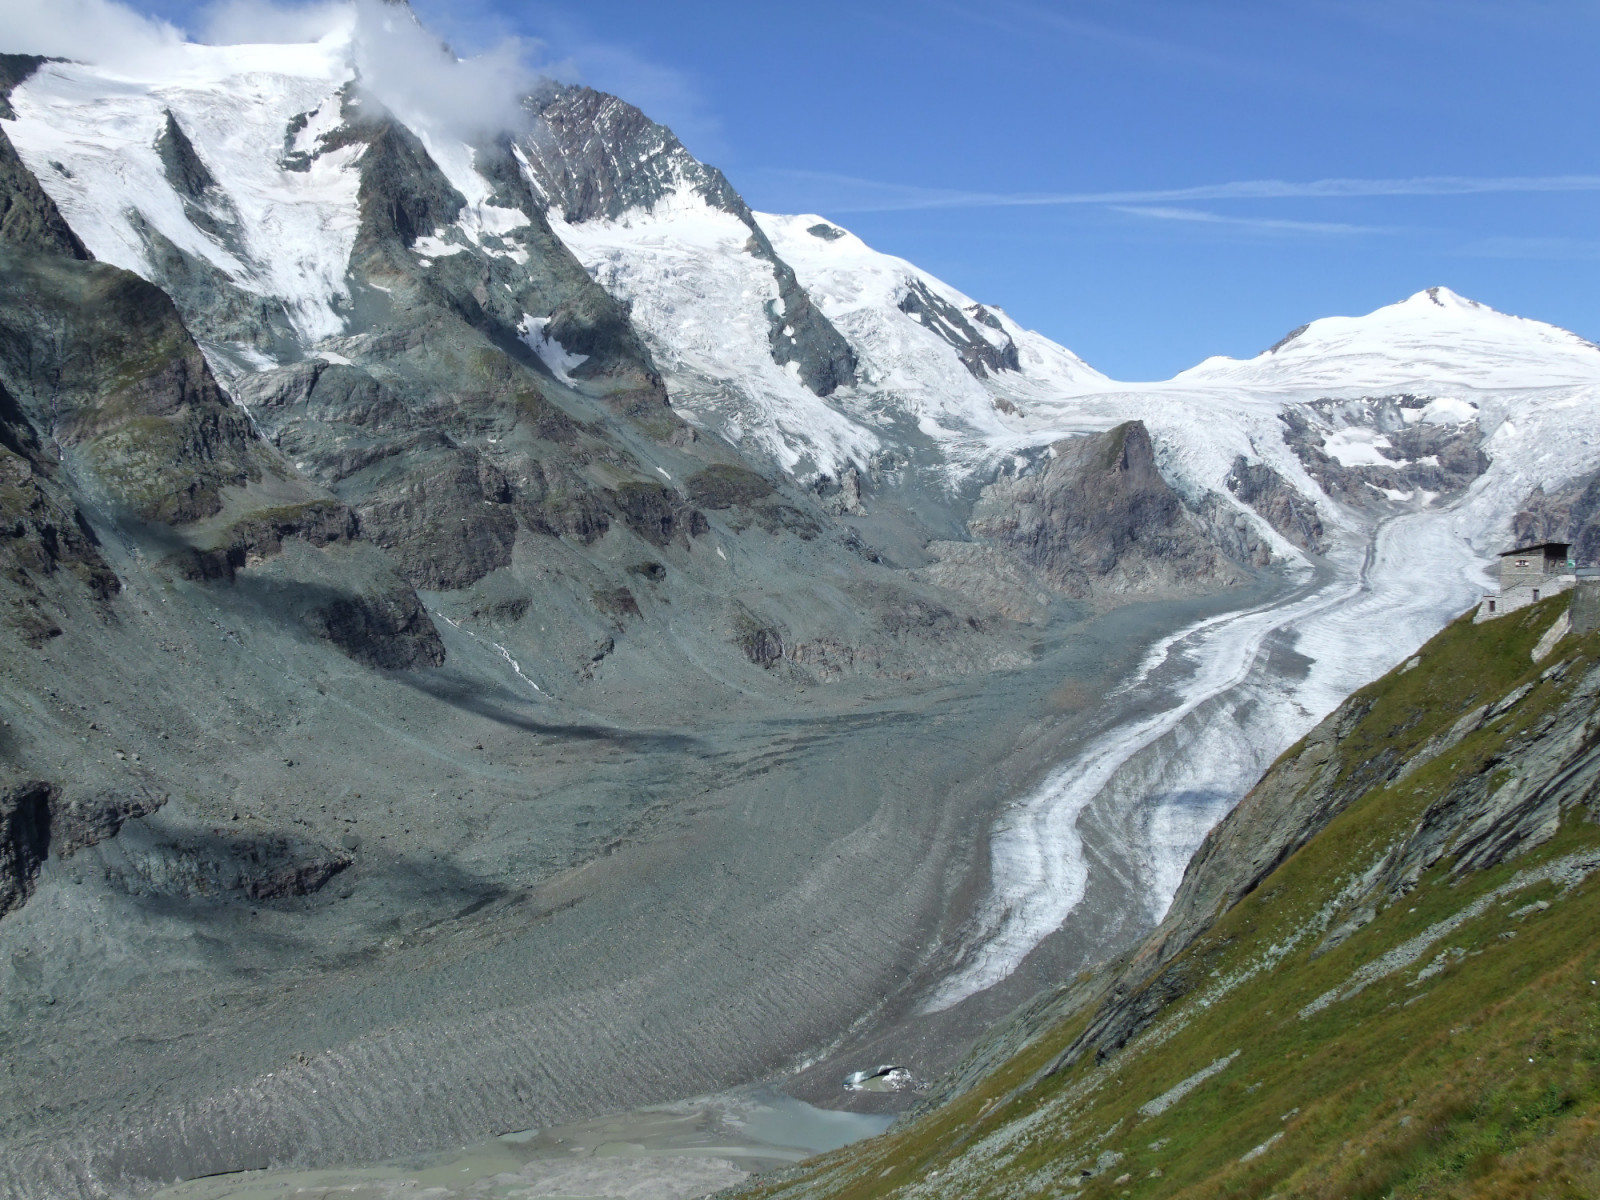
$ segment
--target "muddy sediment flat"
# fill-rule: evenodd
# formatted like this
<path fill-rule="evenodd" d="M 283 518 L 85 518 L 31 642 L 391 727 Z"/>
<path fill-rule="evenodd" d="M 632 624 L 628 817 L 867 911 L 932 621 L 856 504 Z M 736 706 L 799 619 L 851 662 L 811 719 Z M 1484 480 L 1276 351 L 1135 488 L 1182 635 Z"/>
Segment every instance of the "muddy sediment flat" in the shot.
<path fill-rule="evenodd" d="M 399 1162 L 316 1170 L 272 1170 L 207 1177 L 159 1189 L 150 1200 L 280 1200 L 292 1196 L 337 1194 L 350 1200 L 388 1200 L 391 1196 L 422 1193 L 439 1200 L 473 1200 L 480 1197 L 525 1198 L 557 1196 L 572 1200 L 624 1196 L 634 1200 L 688 1200 L 737 1183 L 754 1173 L 799 1161 L 884 1131 L 891 1117 L 822 1110 L 783 1095 L 758 1089 L 706 1097 L 559 1126 L 513 1133 L 460 1149 Z"/>

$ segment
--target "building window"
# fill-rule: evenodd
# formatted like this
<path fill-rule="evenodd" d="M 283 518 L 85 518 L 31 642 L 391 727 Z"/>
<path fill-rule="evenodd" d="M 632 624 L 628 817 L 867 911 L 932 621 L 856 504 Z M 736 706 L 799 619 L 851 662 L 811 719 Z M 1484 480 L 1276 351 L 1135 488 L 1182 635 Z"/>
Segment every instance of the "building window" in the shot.
<path fill-rule="evenodd" d="M 1490 614 L 1494 614 L 1496 610 L 1496 602 L 1492 599 L 1488 601 L 1488 611 Z"/>

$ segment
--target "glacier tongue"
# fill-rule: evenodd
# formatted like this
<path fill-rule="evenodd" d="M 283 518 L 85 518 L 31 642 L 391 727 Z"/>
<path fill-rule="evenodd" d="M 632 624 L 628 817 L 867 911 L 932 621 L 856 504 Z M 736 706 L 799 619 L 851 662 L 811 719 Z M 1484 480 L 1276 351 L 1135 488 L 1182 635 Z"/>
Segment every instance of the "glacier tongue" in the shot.
<path fill-rule="evenodd" d="M 1328 558 L 1329 575 L 1261 608 L 1211 618 L 1160 642 L 1125 691 L 1130 709 L 1156 706 L 1154 715 L 1114 725 L 1002 815 L 991 837 L 991 890 L 976 915 L 960 962 L 925 1001 L 928 1012 L 947 1008 L 1007 977 L 1084 902 L 1093 902 L 1089 838 L 1133 866 L 1145 891 L 1149 922 L 1161 919 L 1199 842 L 1271 762 L 1355 690 L 1398 664 L 1490 587 L 1483 561 L 1533 486 L 1592 472 L 1600 461 L 1600 385 L 1467 391 L 1483 429 L 1491 466 L 1456 502 L 1367 522 L 1324 501 L 1324 509 L 1343 518 L 1337 546 Z M 1143 413 L 1189 451 L 1180 469 L 1199 477 L 1232 451 L 1258 403 L 1225 387 L 1209 390 L 1160 385 L 1146 393 L 1084 398 L 1063 407 L 1061 418 L 1098 419 L 1103 405 Z M 1313 390 L 1280 404 L 1308 403 L 1319 395 Z"/>

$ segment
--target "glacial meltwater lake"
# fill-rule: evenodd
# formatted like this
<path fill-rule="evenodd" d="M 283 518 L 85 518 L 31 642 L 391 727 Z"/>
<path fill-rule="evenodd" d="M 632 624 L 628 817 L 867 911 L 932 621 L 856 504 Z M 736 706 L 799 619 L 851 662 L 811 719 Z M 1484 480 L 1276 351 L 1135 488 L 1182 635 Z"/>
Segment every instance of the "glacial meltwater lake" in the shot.
<path fill-rule="evenodd" d="M 438 1200 L 528 1200 L 559 1197 L 565 1200 L 689 1200 L 737 1183 L 756 1172 L 792 1163 L 885 1131 L 893 1117 L 825 1110 L 767 1089 L 747 1089 L 563 1125 L 508 1134 L 453 1151 L 377 1165 L 339 1169 L 254 1171 L 201 1178 L 162 1188 L 151 1200 L 287 1200 L 292 1197 L 320 1200 L 388 1200 L 399 1197 Z"/>

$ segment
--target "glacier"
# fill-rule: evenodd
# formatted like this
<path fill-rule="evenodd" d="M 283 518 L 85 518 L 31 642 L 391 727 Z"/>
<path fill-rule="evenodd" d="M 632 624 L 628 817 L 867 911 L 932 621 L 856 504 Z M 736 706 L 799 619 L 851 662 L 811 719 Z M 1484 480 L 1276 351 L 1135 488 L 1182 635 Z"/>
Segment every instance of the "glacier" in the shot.
<path fill-rule="evenodd" d="M 1529 491 L 1592 471 L 1600 460 L 1600 349 L 1563 329 L 1503 314 L 1435 286 L 1367 315 L 1316 320 L 1252 360 L 1211 358 L 1165 382 L 1115 382 L 1062 346 L 816 214 L 753 214 L 760 232 L 857 356 L 855 380 L 821 396 L 772 353 L 772 326 L 787 316 L 774 265 L 751 248 L 752 226 L 706 198 L 685 173 L 660 196 L 613 216 L 578 217 L 550 204 L 549 228 L 602 286 L 624 303 L 661 368 L 678 414 L 807 482 L 901 452 L 950 493 L 973 490 L 1058 440 L 1138 420 L 1148 427 L 1163 477 L 1191 503 L 1218 502 L 1269 546 L 1285 581 L 1273 602 L 1209 618 L 1160 641 L 1121 694 L 1143 716 L 1104 731 L 1003 812 L 991 837 L 990 887 L 965 930 L 953 969 L 925 1000 L 936 1011 L 1006 978 L 1082 904 L 1094 867 L 1085 853 L 1084 825 L 1119 843 L 1138 871 L 1148 922 L 1160 918 L 1198 841 L 1267 765 L 1353 690 L 1393 667 L 1483 592 L 1485 560 Z M 321 344 L 345 332 L 353 288 L 349 266 L 359 221 L 359 144 L 326 148 L 357 73 L 349 28 L 309 44 L 263 46 L 180 46 L 144 71 L 52 61 L 14 90 L 5 132 L 96 257 L 155 279 L 151 232 L 284 310 L 305 355 L 334 353 Z M 1323 432 L 1328 455 L 1344 467 L 1389 463 L 1381 428 L 1327 415 L 1327 402 L 1416 395 L 1404 420 L 1476 430 L 1490 466 L 1461 496 L 1443 503 L 1427 492 L 1373 489 L 1374 508 L 1348 505 L 1328 495 L 1284 437 L 1284 414 L 1297 412 Z M 420 235 L 411 252 L 429 259 L 472 251 L 525 263 L 526 253 L 499 240 L 528 222 L 523 213 L 496 205 L 472 144 L 431 129 L 415 133 L 466 205 L 453 225 Z M 1316 562 L 1224 486 L 1236 461 L 1266 464 L 1316 506 L 1328 530 L 1328 551 Z M 203 221 L 173 186 L 156 146 L 171 113 L 218 186 Z M 584 361 L 548 337 L 549 318 L 528 313 L 521 334 L 559 379 Z M 512 148 L 534 194 L 543 195 L 524 143 Z M 242 369 L 275 365 L 253 350 Z"/>

